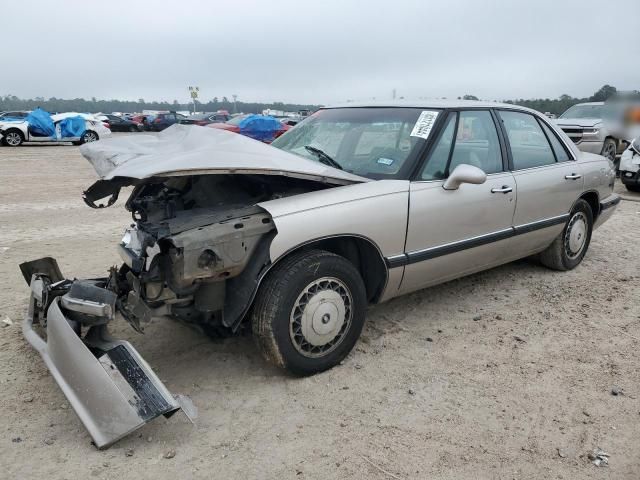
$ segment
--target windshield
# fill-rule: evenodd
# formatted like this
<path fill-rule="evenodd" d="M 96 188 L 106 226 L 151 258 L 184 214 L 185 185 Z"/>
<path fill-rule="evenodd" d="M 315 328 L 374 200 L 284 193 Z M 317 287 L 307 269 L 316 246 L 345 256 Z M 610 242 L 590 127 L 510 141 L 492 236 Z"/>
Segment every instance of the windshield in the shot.
<path fill-rule="evenodd" d="M 435 110 L 426 111 L 418 108 L 339 108 L 321 110 L 306 119 L 274 141 L 271 145 L 281 149 L 315 161 L 340 168 L 350 173 L 376 179 L 401 177 L 411 165 L 410 159 L 424 143 L 438 114 Z"/>
<path fill-rule="evenodd" d="M 592 118 L 599 119 L 603 118 L 603 109 L 604 105 L 575 105 L 571 107 L 560 116 L 560 118 Z"/>

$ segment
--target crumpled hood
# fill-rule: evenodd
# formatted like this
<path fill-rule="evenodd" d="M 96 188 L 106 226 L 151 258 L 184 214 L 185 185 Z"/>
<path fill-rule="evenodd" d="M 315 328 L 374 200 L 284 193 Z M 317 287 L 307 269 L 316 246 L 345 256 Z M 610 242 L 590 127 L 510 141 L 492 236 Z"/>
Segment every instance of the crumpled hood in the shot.
<path fill-rule="evenodd" d="M 157 135 L 139 134 L 109 138 L 83 145 L 80 149 L 81 153 L 92 165 L 102 180 L 111 180 L 118 177 L 141 179 L 157 176 L 177 176 L 203 174 L 259 174 L 288 176 L 319 181 L 329 184 L 341 185 L 364 182 L 368 179 L 303 158 L 241 135 L 218 129 L 176 124 Z"/>
<path fill-rule="evenodd" d="M 565 126 L 567 127 L 571 126 L 590 127 L 594 127 L 599 125 L 603 123 L 603 119 L 591 118 L 559 118 L 555 120 L 555 123 L 561 127 Z"/>

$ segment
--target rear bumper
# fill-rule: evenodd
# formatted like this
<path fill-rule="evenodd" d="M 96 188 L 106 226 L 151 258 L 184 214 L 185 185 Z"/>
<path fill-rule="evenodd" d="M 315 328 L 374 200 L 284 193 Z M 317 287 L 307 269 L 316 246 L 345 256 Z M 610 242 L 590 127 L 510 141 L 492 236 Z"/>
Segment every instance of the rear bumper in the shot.
<path fill-rule="evenodd" d="M 91 436 L 96 446 L 101 449 L 106 448 L 151 420 L 161 415 L 168 417 L 183 407 L 183 399 L 171 395 L 149 366 L 129 342 L 114 339 L 108 333 L 105 319 L 114 316 L 113 305 L 107 301 L 109 291 L 102 289 L 107 295 L 98 294 L 92 299 L 88 294 L 80 298 L 70 290 L 63 295 L 59 295 L 61 283 L 70 281 L 62 280 L 51 285 L 49 277 L 35 273 L 32 278 L 28 313 L 23 324 L 23 333 L 26 339 L 39 353 L 64 394 Z M 46 340 L 38 334 L 34 328 L 35 323 L 42 325 L 46 333 Z M 87 326 L 87 321 L 93 322 L 84 336 L 80 337 L 81 323 Z M 53 291 L 58 288 L 58 297 Z"/>
<path fill-rule="evenodd" d="M 621 200 L 620 196 L 614 193 L 610 195 L 604 199 L 600 202 L 600 212 L 598 216 L 594 225 L 594 229 L 597 228 L 608 220 L 613 214 Z"/>

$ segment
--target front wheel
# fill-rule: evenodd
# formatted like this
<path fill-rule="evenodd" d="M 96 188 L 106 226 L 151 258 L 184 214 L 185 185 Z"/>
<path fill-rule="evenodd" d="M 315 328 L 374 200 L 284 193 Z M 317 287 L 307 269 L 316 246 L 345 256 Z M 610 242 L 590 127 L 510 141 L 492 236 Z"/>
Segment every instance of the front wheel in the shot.
<path fill-rule="evenodd" d="M 539 255 L 540 262 L 549 268 L 562 271 L 571 270 L 580 264 L 586 253 L 590 243 L 593 225 L 593 213 L 588 203 L 584 199 L 579 199 L 570 213 L 569 220 L 561 233 L 548 248 Z"/>
<path fill-rule="evenodd" d="M 98 134 L 94 132 L 89 130 L 84 133 L 81 138 L 81 142 L 82 144 L 96 141 L 99 139 Z"/>
<path fill-rule="evenodd" d="M 279 263 L 267 276 L 260 288 L 253 307 L 252 320 L 252 330 L 258 346 L 266 360 L 297 375 L 309 375 L 329 369 L 344 359 L 354 346 L 363 328 L 367 303 L 363 280 L 354 265 L 343 257 L 322 250 L 311 250 L 295 254 Z"/>

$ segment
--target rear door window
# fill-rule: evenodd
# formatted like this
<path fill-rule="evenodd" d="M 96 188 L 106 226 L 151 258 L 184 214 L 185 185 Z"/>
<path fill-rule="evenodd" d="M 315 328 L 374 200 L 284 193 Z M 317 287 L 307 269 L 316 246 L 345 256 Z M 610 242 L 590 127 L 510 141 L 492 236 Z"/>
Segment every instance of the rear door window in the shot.
<path fill-rule="evenodd" d="M 556 135 L 544 122 L 540 122 L 545 133 L 550 142 L 558 162 L 562 162 L 567 161 L 572 159 L 568 154 L 565 147 L 562 144 Z"/>
<path fill-rule="evenodd" d="M 512 155 L 514 170 L 518 170 L 537 167 L 554 164 L 556 161 L 554 153 L 548 140 L 534 116 L 526 113 L 510 111 L 499 111 L 499 115 L 502 121 L 506 131 Z"/>

